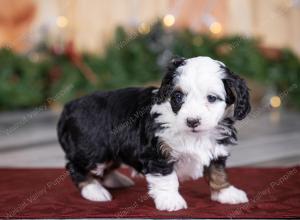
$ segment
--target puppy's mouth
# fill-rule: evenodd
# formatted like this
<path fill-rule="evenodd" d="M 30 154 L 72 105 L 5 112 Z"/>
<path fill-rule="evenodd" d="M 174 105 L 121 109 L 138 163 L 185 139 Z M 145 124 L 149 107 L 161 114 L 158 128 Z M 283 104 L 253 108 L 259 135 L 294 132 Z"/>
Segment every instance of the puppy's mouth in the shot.
<path fill-rule="evenodd" d="M 201 131 L 201 129 L 196 129 L 194 128 L 190 131 L 193 133 L 200 133 Z"/>
<path fill-rule="evenodd" d="M 209 129 L 201 128 L 197 127 L 199 128 L 195 128 L 189 129 L 189 133 L 190 132 L 194 134 L 196 134 L 205 133 L 209 131 Z"/>

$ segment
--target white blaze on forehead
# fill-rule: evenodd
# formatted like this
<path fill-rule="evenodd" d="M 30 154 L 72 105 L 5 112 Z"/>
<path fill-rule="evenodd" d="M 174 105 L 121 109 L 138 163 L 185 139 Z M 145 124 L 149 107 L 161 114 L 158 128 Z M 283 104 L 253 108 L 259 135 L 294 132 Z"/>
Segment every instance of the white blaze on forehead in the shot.
<path fill-rule="evenodd" d="M 222 82 L 222 78 L 224 78 L 224 73 L 220 67 L 224 64 L 219 61 L 214 60 L 208 57 L 194 57 L 196 58 L 187 59 L 186 64 L 178 68 L 179 75 L 178 79 L 177 84 L 184 92 L 190 92 L 184 90 L 204 90 L 212 92 L 220 93 L 225 96 L 224 86 Z"/>
<path fill-rule="evenodd" d="M 206 73 L 208 72 L 213 73 L 219 73 L 219 77 L 221 77 L 220 73 L 222 73 L 220 70 L 220 65 L 225 65 L 221 62 L 216 60 L 211 59 L 213 58 L 200 56 L 199 57 L 191 58 L 186 60 L 186 64 L 185 67 L 189 70 L 197 70 L 197 72 Z"/>

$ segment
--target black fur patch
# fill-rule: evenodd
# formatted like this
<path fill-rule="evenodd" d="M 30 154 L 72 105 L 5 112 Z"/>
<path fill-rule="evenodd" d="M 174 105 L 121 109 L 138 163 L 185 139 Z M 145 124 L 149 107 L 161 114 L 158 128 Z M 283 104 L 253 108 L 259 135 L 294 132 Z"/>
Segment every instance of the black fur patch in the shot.
<path fill-rule="evenodd" d="M 182 105 L 184 101 L 184 97 L 185 95 L 180 91 L 175 91 L 171 94 L 171 98 L 170 101 L 171 107 L 174 113 L 176 113 L 180 110 Z"/>
<path fill-rule="evenodd" d="M 181 58 L 175 58 L 170 61 L 167 67 L 167 71 L 166 74 L 163 79 L 159 90 L 158 92 L 157 103 L 159 104 L 165 102 L 171 95 L 174 90 L 174 80 L 177 75 L 178 75 L 177 68 L 185 64 L 185 58 L 179 57 Z"/>
<path fill-rule="evenodd" d="M 244 119 L 251 110 L 250 100 L 249 93 L 249 89 L 246 84 L 244 80 L 235 74 L 231 71 L 225 66 L 221 65 L 220 67 L 225 71 L 226 77 L 222 79 L 226 93 L 226 97 L 225 101 L 228 107 L 234 104 L 235 109 L 234 110 L 233 118 L 228 117 L 224 119 L 220 122 L 218 126 L 221 138 L 216 140 L 218 144 L 229 145 L 235 145 L 237 142 L 237 132 L 234 126 L 235 120 L 240 120 Z"/>
<path fill-rule="evenodd" d="M 234 120 L 233 120 L 229 118 L 225 118 L 220 122 L 218 126 L 221 138 L 217 139 L 217 143 L 220 144 L 227 146 L 225 145 L 233 145 L 237 144 L 237 131 L 234 126 Z"/>
<path fill-rule="evenodd" d="M 218 158 L 214 159 L 210 162 L 210 164 L 214 164 L 214 166 L 218 167 L 216 168 L 221 167 L 225 167 L 226 165 L 226 163 L 227 157 L 223 156 L 219 156 Z"/>
<path fill-rule="evenodd" d="M 97 163 L 104 163 L 113 161 L 118 164 L 123 163 L 130 165 L 138 171 L 144 174 L 151 173 L 158 173 L 164 175 L 170 174 L 173 170 L 173 163 L 161 152 L 158 141 L 154 134 L 159 129 L 161 129 L 161 125 L 155 123 L 154 120 L 158 115 L 150 115 L 150 111 L 153 104 L 154 93 L 153 92 L 154 88 L 129 88 L 106 92 L 97 92 L 66 104 L 58 124 L 58 135 L 59 141 L 66 154 L 66 158 L 68 161 L 67 168 L 70 172 L 73 181 L 77 184 L 83 181 L 87 178 L 88 172 L 95 167 Z"/>
<path fill-rule="evenodd" d="M 251 110 L 250 100 L 249 93 L 249 89 L 246 84 L 244 80 L 224 66 L 220 66 L 225 72 L 227 77 L 223 79 L 224 86 L 227 94 L 226 101 L 227 104 L 230 105 L 234 103 L 235 105 L 234 115 L 235 119 L 240 120 L 244 119 Z"/>

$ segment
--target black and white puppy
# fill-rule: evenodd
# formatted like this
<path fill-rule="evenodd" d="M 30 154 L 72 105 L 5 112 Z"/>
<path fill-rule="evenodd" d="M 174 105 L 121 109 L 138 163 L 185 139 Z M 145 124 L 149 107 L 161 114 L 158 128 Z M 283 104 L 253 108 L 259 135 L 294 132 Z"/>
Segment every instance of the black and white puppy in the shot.
<path fill-rule="evenodd" d="M 171 211 L 187 208 L 187 204 L 179 192 L 179 180 L 194 179 L 204 176 L 208 181 L 211 191 L 211 199 L 222 203 L 235 204 L 248 202 L 245 192 L 234 187 L 227 180 L 225 169 L 225 162 L 228 155 L 227 145 L 236 143 L 236 131 L 233 125 L 236 120 L 242 120 L 250 112 L 249 95 L 248 89 L 244 81 L 232 72 L 222 63 L 207 57 L 196 57 L 191 59 L 179 58 L 173 59 L 167 67 L 167 72 L 162 81 L 160 88 L 151 87 L 147 88 L 128 88 L 106 92 L 97 92 L 70 102 L 65 106 L 58 125 L 58 138 L 68 160 L 67 167 L 74 182 L 80 188 L 82 197 L 94 201 L 109 201 L 113 198 L 106 188 L 129 186 L 133 185 L 133 181 L 115 170 L 122 164 L 126 164 L 145 176 L 148 184 L 149 194 L 153 199 L 157 209 Z"/>

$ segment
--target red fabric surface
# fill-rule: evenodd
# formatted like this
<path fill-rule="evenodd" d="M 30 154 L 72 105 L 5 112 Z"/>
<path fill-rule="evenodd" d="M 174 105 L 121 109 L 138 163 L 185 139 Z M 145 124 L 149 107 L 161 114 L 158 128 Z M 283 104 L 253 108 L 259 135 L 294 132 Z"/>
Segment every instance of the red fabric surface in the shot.
<path fill-rule="evenodd" d="M 300 217 L 300 167 L 293 168 L 263 168 L 258 169 L 254 168 L 235 168 L 229 169 L 229 176 L 232 183 L 236 186 L 246 191 L 251 202 L 243 205 L 226 205 L 211 201 L 208 187 L 204 180 L 191 181 L 183 182 L 180 189 L 181 193 L 188 203 L 188 209 L 175 212 L 167 212 L 157 211 L 154 207 L 152 199 L 147 196 L 147 188 L 144 178 L 135 178 L 136 186 L 125 189 L 110 190 L 113 196 L 113 202 L 100 203 L 90 202 L 81 198 L 79 192 L 71 182 L 69 177 L 63 169 L 0 169 L 0 218 L 96 218 L 107 217 L 142 218 L 146 217 L 151 218 L 277 218 Z"/>

